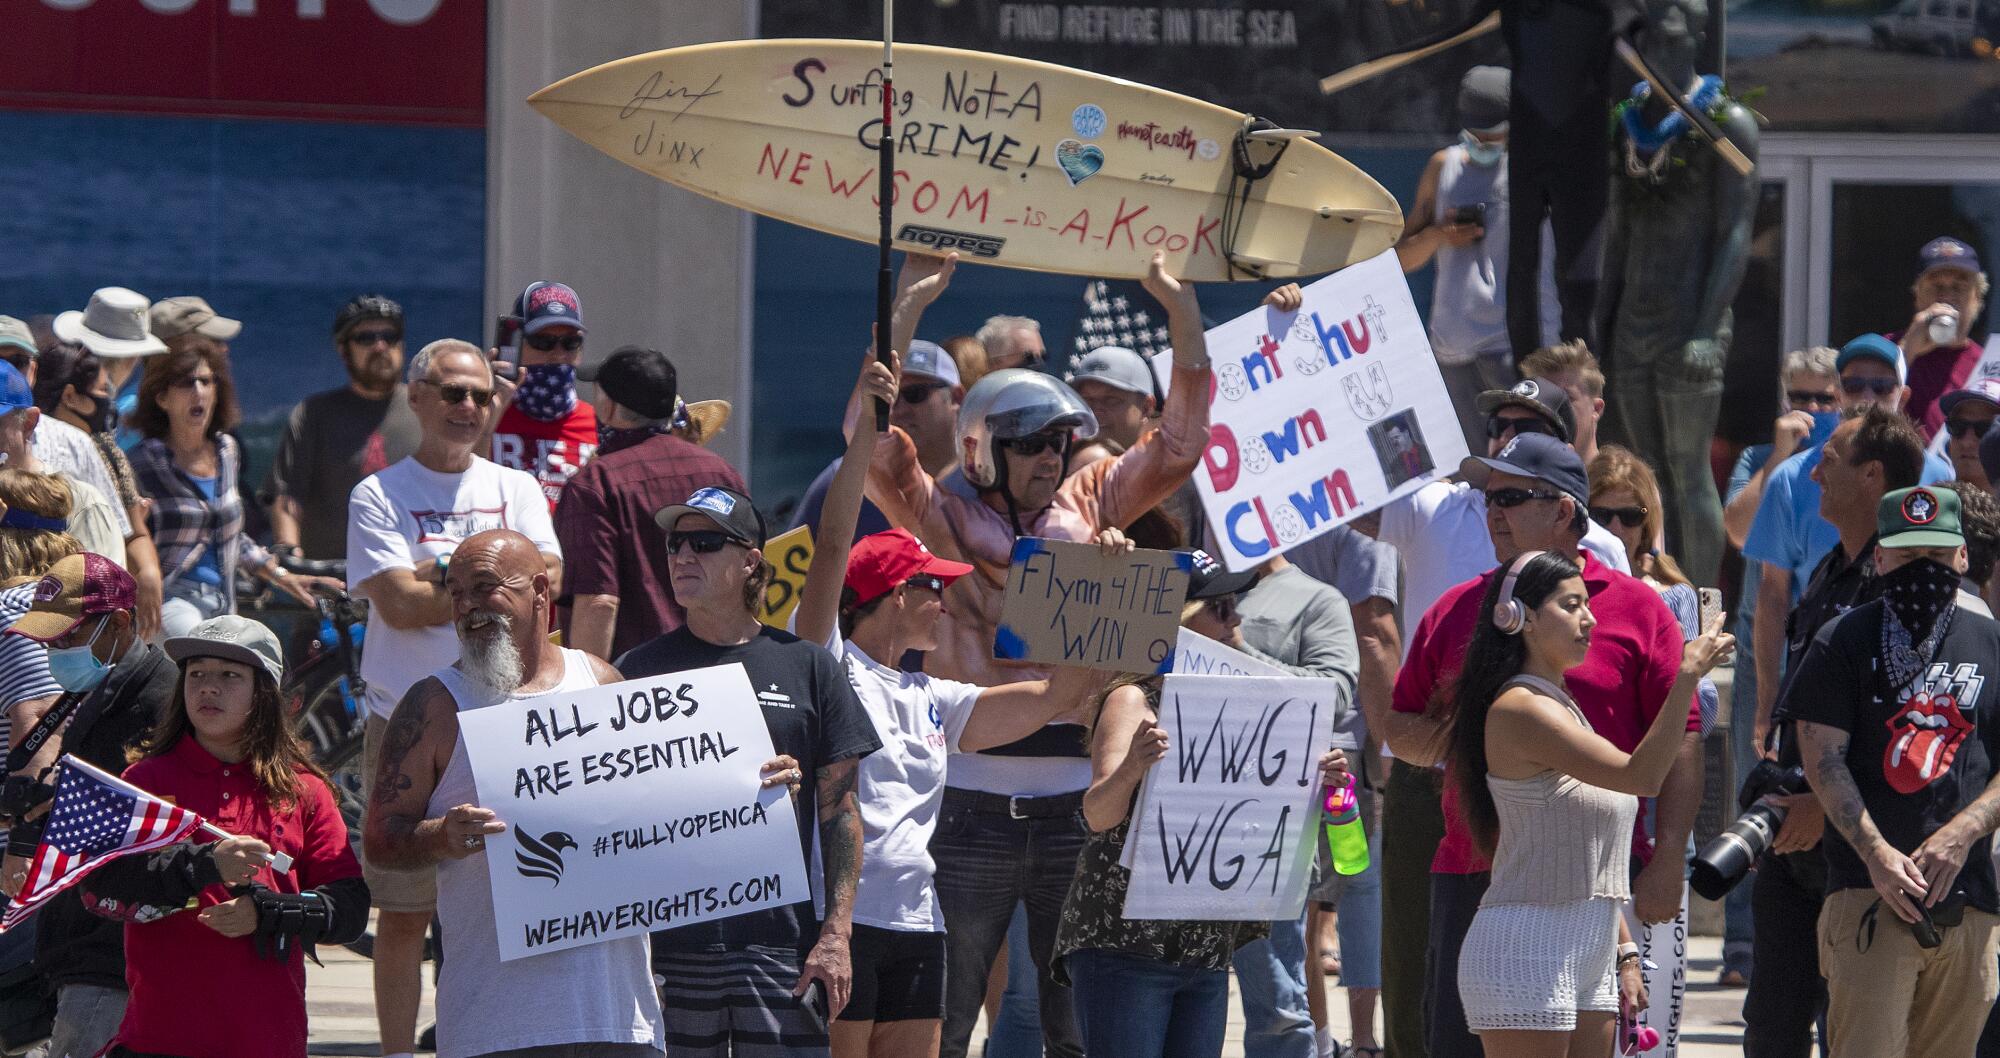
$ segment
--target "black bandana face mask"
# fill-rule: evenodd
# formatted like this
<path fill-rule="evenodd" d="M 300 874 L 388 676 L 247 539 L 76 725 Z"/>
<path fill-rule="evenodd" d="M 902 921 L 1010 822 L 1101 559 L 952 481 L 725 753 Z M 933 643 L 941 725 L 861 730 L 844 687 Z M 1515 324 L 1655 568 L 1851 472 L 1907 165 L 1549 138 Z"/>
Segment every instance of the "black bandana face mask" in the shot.
<path fill-rule="evenodd" d="M 1930 559 L 1917 559 L 1881 576 L 1882 597 L 1888 610 L 1883 623 L 1883 643 L 1891 689 L 1899 689 L 1920 674 L 1929 665 L 1950 625 L 1950 616 L 1955 608 L 1960 579 L 1956 570 Z"/>

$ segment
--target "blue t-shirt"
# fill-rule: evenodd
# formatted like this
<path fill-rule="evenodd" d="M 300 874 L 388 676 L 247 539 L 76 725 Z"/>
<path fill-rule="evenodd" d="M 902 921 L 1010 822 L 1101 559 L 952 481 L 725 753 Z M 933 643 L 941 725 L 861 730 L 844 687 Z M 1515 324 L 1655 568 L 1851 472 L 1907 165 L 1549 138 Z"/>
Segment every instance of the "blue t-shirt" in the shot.
<path fill-rule="evenodd" d="M 191 581 L 219 588 L 223 583 L 218 547 L 212 542 L 204 550 L 196 565 L 185 574 Z M 197 486 L 204 498 L 212 502 L 218 498 L 218 477 L 187 476 Z"/>
<path fill-rule="evenodd" d="M 1837 529 L 1819 515 L 1820 487 L 1810 476 L 1820 460 L 1823 446 L 1817 445 L 1794 454 L 1769 473 L 1761 504 L 1742 550 L 1746 557 L 1791 573 L 1791 598 L 1796 602 L 1817 563 L 1840 541 Z M 1920 482 L 1927 485 L 1950 480 L 1956 475 L 1950 463 L 1938 455 L 1927 453 Z"/>
<path fill-rule="evenodd" d="M 802 525 L 809 526 L 814 536 L 818 535 L 821 512 L 834 477 L 842 464 L 843 458 L 837 458 L 812 481 L 802 500 L 793 521 L 793 528 Z M 892 528 L 884 514 L 871 502 L 864 498 L 859 514 L 855 535 L 857 541 L 864 536 L 886 531 Z"/>

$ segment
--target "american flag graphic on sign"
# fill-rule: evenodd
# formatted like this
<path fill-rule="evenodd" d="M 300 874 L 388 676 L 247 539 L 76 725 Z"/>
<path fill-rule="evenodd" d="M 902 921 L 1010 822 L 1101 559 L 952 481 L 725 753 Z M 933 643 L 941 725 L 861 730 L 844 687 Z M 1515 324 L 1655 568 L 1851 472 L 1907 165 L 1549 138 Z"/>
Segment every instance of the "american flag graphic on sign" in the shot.
<path fill-rule="evenodd" d="M 1167 314 L 1138 281 L 1127 280 L 1095 280 L 1085 284 L 1083 309 L 1078 321 L 1073 360 L 1103 346 L 1120 346 L 1133 350 L 1150 361 L 1155 354 L 1170 350 Z"/>
<path fill-rule="evenodd" d="M 57 790 L 43 839 L 30 863 L 25 884 L 0 918 L 0 930 L 13 927 L 97 866 L 124 855 L 156 849 L 180 841 L 204 824 L 200 816 L 172 805 L 71 756 L 62 757 Z"/>

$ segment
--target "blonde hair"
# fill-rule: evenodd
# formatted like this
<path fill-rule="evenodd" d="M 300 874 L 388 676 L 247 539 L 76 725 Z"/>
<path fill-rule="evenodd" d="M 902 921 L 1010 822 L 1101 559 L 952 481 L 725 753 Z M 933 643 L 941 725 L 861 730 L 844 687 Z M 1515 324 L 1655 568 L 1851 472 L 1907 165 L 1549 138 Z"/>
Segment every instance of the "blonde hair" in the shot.
<path fill-rule="evenodd" d="M 1597 359 L 1582 340 L 1572 340 L 1555 345 L 1539 348 L 1521 361 L 1519 368 L 1523 377 L 1541 377 L 1550 378 L 1574 371 L 1579 375 L 1583 389 L 1591 398 L 1602 397 L 1607 381 Z"/>
<path fill-rule="evenodd" d="M 1661 494 L 1656 475 L 1644 460 L 1628 449 L 1617 445 L 1603 445 L 1587 469 L 1592 504 L 1604 493 L 1623 490 L 1632 493 L 1647 510 L 1641 525 L 1642 540 L 1649 543 L 1660 538 L 1664 519 L 1661 507 Z M 1659 551 L 1649 551 L 1634 563 L 1634 573 L 1643 576 L 1649 575 L 1667 585 L 1691 583 L 1671 556 Z"/>
<path fill-rule="evenodd" d="M 82 551 L 82 546 L 70 532 L 4 527 L 0 527 L 0 587 L 41 577 L 60 560 Z M 46 518 L 68 520 L 73 513 L 74 496 L 67 482 L 57 475 L 36 473 L 16 468 L 0 468 L 0 500 L 9 509 L 17 509 Z"/>
<path fill-rule="evenodd" d="M 991 371 L 985 347 L 979 339 L 972 335 L 956 335 L 938 343 L 953 359 L 958 369 L 963 387 L 968 390 L 980 378 Z"/>

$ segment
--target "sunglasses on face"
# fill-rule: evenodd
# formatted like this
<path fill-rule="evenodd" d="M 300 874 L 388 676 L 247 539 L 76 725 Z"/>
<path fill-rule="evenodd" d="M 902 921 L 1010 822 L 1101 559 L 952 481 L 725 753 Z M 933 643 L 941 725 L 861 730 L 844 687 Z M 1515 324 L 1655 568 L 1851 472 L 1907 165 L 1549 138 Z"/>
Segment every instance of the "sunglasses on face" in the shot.
<path fill-rule="evenodd" d="M 529 347 L 542 352 L 552 352 L 559 347 L 567 352 L 574 352 L 581 349 L 584 343 L 583 335 L 572 334 L 560 337 L 549 335 L 534 335 L 525 337 L 526 343 Z"/>
<path fill-rule="evenodd" d="M 667 550 L 669 554 L 678 553 L 684 544 L 692 546 L 695 554 L 712 554 L 720 551 L 727 544 L 735 542 L 733 538 L 725 533 L 715 530 L 670 531 L 667 541 Z"/>
<path fill-rule="evenodd" d="M 1881 378 L 1846 378 L 1841 380 L 1842 391 L 1851 396 L 1857 396 L 1864 393 L 1871 393 L 1878 397 L 1885 397 L 1898 388 L 1900 384 L 1893 379 Z"/>
<path fill-rule="evenodd" d="M 898 402 L 906 404 L 920 404 L 925 401 L 934 393 L 947 388 L 944 383 L 916 383 L 902 386 L 898 392 Z"/>
<path fill-rule="evenodd" d="M 1641 506 L 1621 507 L 1590 506 L 1589 515 L 1592 520 L 1608 528 L 1614 520 L 1620 522 L 1628 528 L 1637 528 L 1641 526 L 1648 512 L 1648 508 Z"/>
<path fill-rule="evenodd" d="M 1486 428 L 1489 439 L 1498 439 L 1504 436 L 1510 431 L 1517 433 L 1528 433 L 1553 434 L 1553 430 L 1547 422 L 1539 418 L 1531 417 L 1496 417 L 1487 419 Z"/>
<path fill-rule="evenodd" d="M 1837 396 L 1831 392 L 1801 391 L 1787 391 L 1786 396 L 1787 401 L 1792 408 L 1797 409 L 1832 407 L 1837 401 Z"/>
<path fill-rule="evenodd" d="M 1226 621 L 1235 616 L 1237 611 L 1237 604 L 1234 596 L 1224 596 L 1203 600 L 1203 606 L 1217 619 Z"/>
<path fill-rule="evenodd" d="M 1505 509 L 1511 509 L 1531 501 L 1540 500 L 1552 501 L 1561 498 L 1558 493 L 1539 490 L 1509 487 L 1487 491 L 1484 496 L 1489 505 Z"/>
<path fill-rule="evenodd" d="M 493 390 L 489 388 L 479 388 L 458 384 L 444 384 L 421 378 L 420 383 L 436 388 L 444 404 L 454 406 L 470 398 L 475 406 L 483 408 L 489 405 L 493 397 Z"/>
<path fill-rule="evenodd" d="M 392 345 L 400 342 L 402 337 L 399 331 L 385 330 L 354 331 L 348 339 L 351 344 L 367 347 L 379 344 L 388 344 Z"/>
<path fill-rule="evenodd" d="M 937 576 L 928 574 L 919 574 L 908 579 L 904 582 L 905 586 L 926 590 L 941 594 L 945 586 L 943 579 Z"/>
<path fill-rule="evenodd" d="M 200 386 L 214 388 L 216 384 L 215 376 L 189 376 L 174 380 L 171 384 L 171 388 L 192 390 Z"/>
<path fill-rule="evenodd" d="M 1944 427 L 1951 437 L 1955 438 L 1980 435 L 1984 434 L 1993 420 L 1982 421 L 1958 418 L 1950 418 L 1944 423 Z"/>
<path fill-rule="evenodd" d="M 1057 433 L 1042 433 L 1025 437 L 1001 440 L 999 444 L 1006 450 L 1025 457 L 1033 457 L 1052 450 L 1059 453 L 1068 441 L 1066 435 Z"/>

